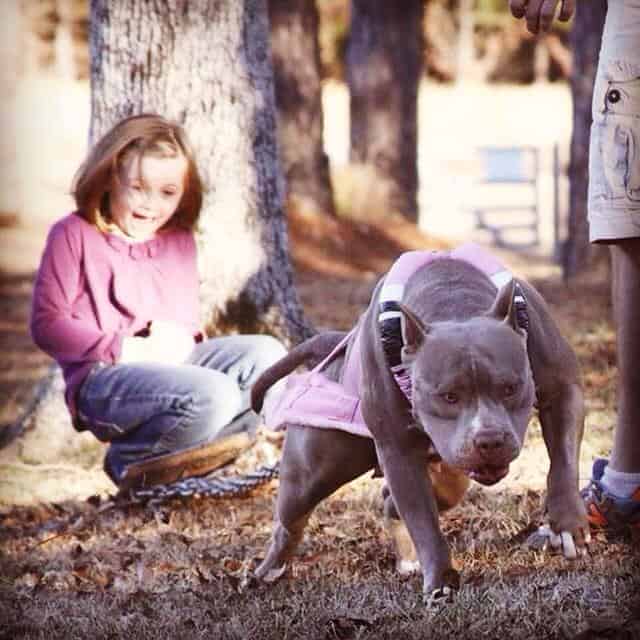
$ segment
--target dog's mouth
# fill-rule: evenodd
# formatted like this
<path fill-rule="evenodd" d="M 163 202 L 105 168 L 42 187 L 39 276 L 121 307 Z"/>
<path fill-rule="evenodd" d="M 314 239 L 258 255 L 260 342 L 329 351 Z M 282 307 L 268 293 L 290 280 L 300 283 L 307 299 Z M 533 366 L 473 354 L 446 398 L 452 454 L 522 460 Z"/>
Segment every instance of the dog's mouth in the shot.
<path fill-rule="evenodd" d="M 508 473 L 509 469 L 509 464 L 503 466 L 485 465 L 477 467 L 467 470 L 467 475 L 473 480 L 483 485 L 488 486 L 495 484 L 505 477 Z"/>

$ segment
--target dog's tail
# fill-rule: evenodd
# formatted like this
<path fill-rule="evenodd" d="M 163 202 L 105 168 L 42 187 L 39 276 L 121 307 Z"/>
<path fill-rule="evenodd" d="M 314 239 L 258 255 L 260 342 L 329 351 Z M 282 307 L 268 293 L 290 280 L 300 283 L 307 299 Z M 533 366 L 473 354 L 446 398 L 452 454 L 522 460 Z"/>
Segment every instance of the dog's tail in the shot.
<path fill-rule="evenodd" d="M 304 364 L 310 369 L 331 353 L 331 352 L 345 336 L 347 332 L 331 331 L 316 335 L 293 348 L 288 354 L 275 363 L 261 374 L 252 387 L 251 394 L 251 407 L 258 414 L 262 409 L 264 397 L 269 388 L 279 380 L 290 373 L 299 366 Z"/>

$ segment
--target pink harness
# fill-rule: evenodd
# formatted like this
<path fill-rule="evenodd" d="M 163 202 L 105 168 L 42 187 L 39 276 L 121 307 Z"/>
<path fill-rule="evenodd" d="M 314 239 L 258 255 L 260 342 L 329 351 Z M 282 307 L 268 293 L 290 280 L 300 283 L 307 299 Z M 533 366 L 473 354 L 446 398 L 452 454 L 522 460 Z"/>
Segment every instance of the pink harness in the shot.
<path fill-rule="evenodd" d="M 269 394 L 265 400 L 264 418 L 266 426 L 273 429 L 281 429 L 290 424 L 342 430 L 359 436 L 371 438 L 372 436 L 363 419 L 360 404 L 361 361 L 360 354 L 360 321 L 323 361 L 310 371 L 288 376 L 284 389 L 278 395 Z M 496 258 L 477 245 L 469 243 L 448 252 L 424 251 L 413 251 L 402 254 L 388 272 L 380 289 L 378 318 L 385 352 L 396 381 L 407 398 L 411 403 L 411 378 L 399 360 L 401 344 L 400 324 L 401 313 L 396 303 L 402 300 L 406 284 L 411 276 L 421 267 L 433 261 L 447 257 L 462 260 L 474 266 L 489 276 L 495 285 L 500 288 L 510 281 L 512 276 Z M 329 380 L 322 372 L 329 363 L 346 349 L 349 341 L 353 337 L 353 344 L 347 355 L 341 383 Z M 390 354 L 388 347 L 395 342 L 390 350 L 398 355 Z"/>

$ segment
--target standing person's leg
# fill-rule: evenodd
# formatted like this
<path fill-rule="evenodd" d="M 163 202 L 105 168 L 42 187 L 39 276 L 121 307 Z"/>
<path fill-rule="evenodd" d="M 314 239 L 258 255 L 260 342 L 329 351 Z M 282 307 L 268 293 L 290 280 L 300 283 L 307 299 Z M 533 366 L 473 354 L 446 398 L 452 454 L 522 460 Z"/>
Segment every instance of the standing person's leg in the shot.
<path fill-rule="evenodd" d="M 617 383 L 617 417 L 610 460 L 599 458 L 594 462 L 591 481 L 583 491 L 589 521 L 593 526 L 617 529 L 627 526 L 640 526 L 640 369 L 638 365 L 640 354 L 640 239 L 636 238 L 621 241 L 610 246 L 613 271 L 612 293 L 616 334 L 618 378 Z"/>
<path fill-rule="evenodd" d="M 619 242 L 610 248 L 613 266 L 614 278 L 612 289 L 616 327 L 618 379 L 618 414 L 610 463 L 611 468 L 624 473 L 640 473 L 640 237 Z"/>
<path fill-rule="evenodd" d="M 594 462 L 591 482 L 583 492 L 590 522 L 596 526 L 615 527 L 640 523 L 640 373 L 638 366 L 640 353 L 640 0 L 622 0 L 609 3 L 594 91 L 592 136 L 590 145 L 589 208 L 590 235 L 592 241 L 610 244 L 613 273 L 612 292 L 616 330 L 618 377 L 618 413 L 611 459 L 599 459 Z"/>

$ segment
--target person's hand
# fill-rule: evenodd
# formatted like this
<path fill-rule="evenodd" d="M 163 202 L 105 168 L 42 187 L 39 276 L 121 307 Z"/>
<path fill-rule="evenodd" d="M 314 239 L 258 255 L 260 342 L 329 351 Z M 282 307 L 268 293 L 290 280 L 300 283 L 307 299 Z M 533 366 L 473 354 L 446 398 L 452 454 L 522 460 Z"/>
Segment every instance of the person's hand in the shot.
<path fill-rule="evenodd" d="M 137 362 L 149 362 L 174 365 L 183 364 L 191 353 L 194 347 L 194 339 L 184 327 L 168 321 L 154 321 L 149 325 L 148 336 L 144 337 L 129 337 L 124 339 L 119 363 L 126 364 Z"/>
<path fill-rule="evenodd" d="M 194 347 L 194 338 L 184 326 L 168 321 L 152 321 L 149 326 L 149 337 L 158 351 L 167 363 L 180 364 L 185 362 L 191 353 Z"/>
<path fill-rule="evenodd" d="M 509 4 L 511 12 L 515 18 L 526 18 L 527 29 L 532 33 L 535 34 L 549 30 L 553 22 L 557 9 L 558 3 L 562 4 L 558 18 L 562 21 L 568 21 L 574 13 L 576 0 L 510 0 Z"/>

